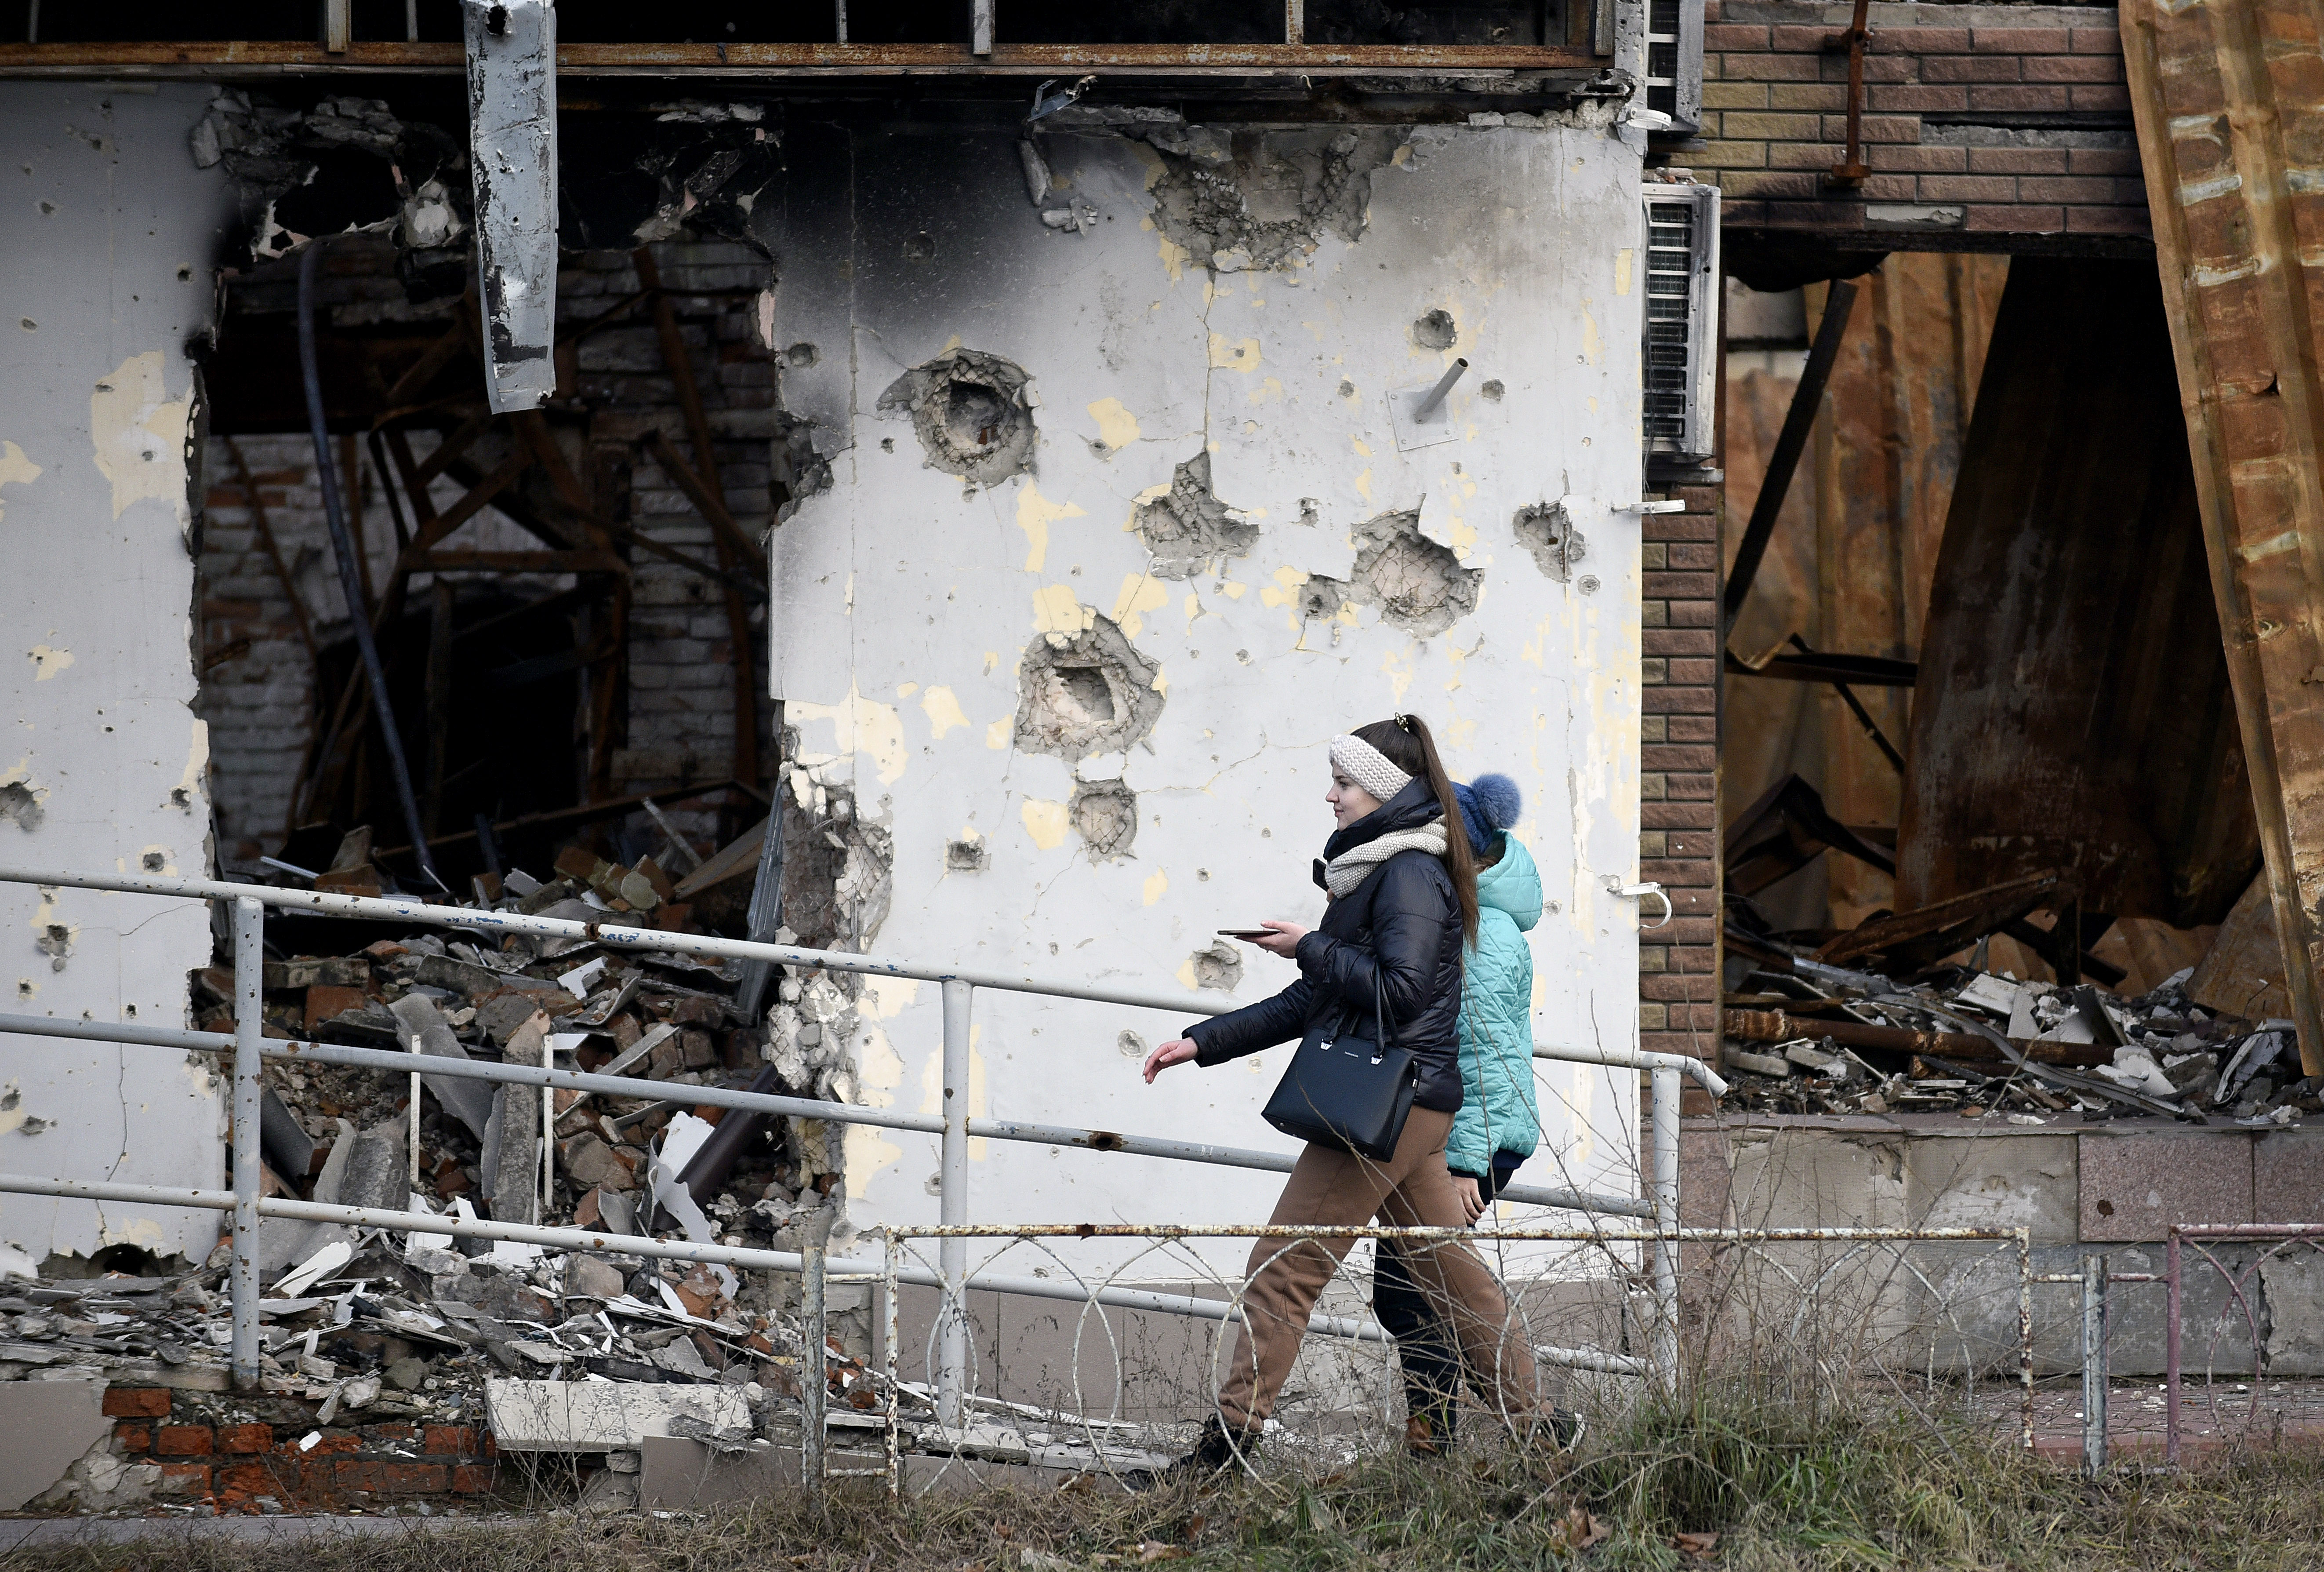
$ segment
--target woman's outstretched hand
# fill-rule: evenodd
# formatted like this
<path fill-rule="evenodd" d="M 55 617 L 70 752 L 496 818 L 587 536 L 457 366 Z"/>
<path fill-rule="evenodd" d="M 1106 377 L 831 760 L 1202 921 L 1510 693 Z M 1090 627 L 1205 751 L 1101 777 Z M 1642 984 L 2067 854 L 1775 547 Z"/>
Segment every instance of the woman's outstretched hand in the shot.
<path fill-rule="evenodd" d="M 1255 938 L 1247 940 L 1261 949 L 1286 958 L 1294 958 L 1297 943 L 1310 930 L 1297 924 L 1269 920 L 1260 925 L 1269 931 L 1266 937 Z"/>
<path fill-rule="evenodd" d="M 1193 1060 L 1198 1052 L 1198 1046 L 1192 1039 L 1181 1038 L 1162 1044 L 1154 1050 L 1143 1065 L 1143 1077 L 1148 1084 L 1151 1084 L 1159 1071 L 1169 1067 Z"/>

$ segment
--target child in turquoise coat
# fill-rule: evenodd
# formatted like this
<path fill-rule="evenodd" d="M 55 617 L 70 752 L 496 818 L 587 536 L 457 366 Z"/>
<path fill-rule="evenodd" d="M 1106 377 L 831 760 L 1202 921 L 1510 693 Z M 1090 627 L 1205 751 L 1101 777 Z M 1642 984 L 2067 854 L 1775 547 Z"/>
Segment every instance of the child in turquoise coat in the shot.
<path fill-rule="evenodd" d="M 1538 873 L 1526 849 L 1508 833 L 1520 815 L 1523 798 L 1514 781 L 1489 773 L 1455 790 L 1478 865 L 1480 921 L 1475 946 L 1464 957 L 1458 1052 L 1465 1093 L 1447 1142 L 1446 1164 L 1473 1224 L 1537 1145 L 1540 1134 L 1529 1024 L 1534 965 L 1524 934 L 1536 925 L 1545 908 Z M 1383 1240 L 1377 1253 L 1374 1281 L 1374 1314 L 1397 1343 L 1407 1401 L 1407 1444 L 1417 1456 L 1435 1456 L 1449 1440 L 1461 1369 L 1449 1329 L 1412 1280 L 1393 1244 Z"/>

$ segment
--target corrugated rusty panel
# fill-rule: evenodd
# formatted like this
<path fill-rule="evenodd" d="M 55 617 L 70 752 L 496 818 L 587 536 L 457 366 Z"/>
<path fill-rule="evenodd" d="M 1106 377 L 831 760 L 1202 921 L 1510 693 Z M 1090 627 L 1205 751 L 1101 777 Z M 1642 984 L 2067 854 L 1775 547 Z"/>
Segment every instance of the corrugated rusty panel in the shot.
<path fill-rule="evenodd" d="M 1794 480 L 1751 596 L 1732 631 L 1729 646 L 1755 662 L 1797 633 L 1822 652 L 1908 658 L 1917 651 L 1933 563 L 2007 259 L 1997 256 L 1897 253 L 1863 280 L 1818 421 L 1809 459 Z M 1787 772 L 1813 782 L 1835 815 L 1848 824 L 1895 827 L 1899 807 L 1897 776 L 1830 686 L 1737 678 L 1727 682 L 1722 765 L 1729 809 L 1750 803 Z M 1729 383 L 1726 461 L 1729 517 L 1748 514 L 1796 380 L 1754 369 Z M 1779 926 L 1847 926 L 1893 902 L 1889 876 L 1850 857 L 1827 858 L 1821 895 L 1786 890 L 1769 907 Z M 1910 689 L 1862 686 L 1855 691 L 1900 747 L 1908 728 Z M 1805 314 L 1819 320 L 1825 290 L 1811 286 Z"/>
<path fill-rule="evenodd" d="M 1923 640 L 1897 860 L 1897 909 L 1914 910 L 2054 865 L 2074 872 L 2084 912 L 2163 919 L 2180 928 L 2219 920 L 2250 876 L 2257 855 L 2218 627 L 2208 591 L 2192 476 L 2182 445 L 2160 291 L 2144 263 L 2019 257 L 2013 263 L 1952 495 Z"/>
<path fill-rule="evenodd" d="M 2323 378 L 2319 368 L 2324 297 L 2324 54 L 2314 9 L 2283 3 L 2129 0 L 2119 10 L 2124 50 L 2214 589 L 2253 785 L 2278 933 L 2288 961 L 2287 989 L 2307 1074 L 2324 1074 L 2324 1027 L 2316 971 L 2324 959 L 2317 913 L 2324 893 L 2324 582 Z"/>

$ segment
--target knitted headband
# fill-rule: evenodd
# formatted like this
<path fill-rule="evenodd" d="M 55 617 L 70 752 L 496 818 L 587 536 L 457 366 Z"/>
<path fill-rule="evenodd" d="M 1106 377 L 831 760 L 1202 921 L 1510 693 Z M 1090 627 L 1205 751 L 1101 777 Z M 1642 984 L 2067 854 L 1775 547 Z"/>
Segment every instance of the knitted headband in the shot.
<path fill-rule="evenodd" d="M 1413 779 L 1370 744 L 1351 735 L 1333 737 L 1328 754 L 1334 768 L 1384 804 L 1393 799 Z"/>

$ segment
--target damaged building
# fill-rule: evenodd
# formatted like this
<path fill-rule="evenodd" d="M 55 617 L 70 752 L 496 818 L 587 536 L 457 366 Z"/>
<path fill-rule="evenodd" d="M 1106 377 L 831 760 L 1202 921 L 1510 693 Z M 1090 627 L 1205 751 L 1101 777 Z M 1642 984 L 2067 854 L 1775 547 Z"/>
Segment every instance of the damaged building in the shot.
<path fill-rule="evenodd" d="M 1136 1062 L 1185 1022 L 1132 994 L 1223 1010 L 1269 994 L 1288 975 L 1220 930 L 1322 909 L 1308 879 L 1329 738 L 1398 709 L 1429 718 L 1457 776 L 1514 776 L 1546 901 L 1534 948 L 1544 1126 L 1523 1219 L 1573 1218 L 1572 1194 L 1646 1194 L 1640 1077 L 1582 1059 L 1663 1052 L 1719 1066 L 1726 1094 L 1689 1093 L 1680 1194 L 1688 1224 L 2026 1226 L 2049 1271 L 2102 1248 L 2154 1253 L 2173 1224 L 2314 1221 L 2324 1105 L 2324 826 L 2314 822 L 2316 488 L 2303 186 L 2275 125 L 2309 109 L 2297 69 L 2269 74 L 2219 5 L 2061 6 L 1749 0 L 1444 6 L 1179 4 L 1098 21 L 1026 0 L 772 14 L 337 0 L 272 30 L 41 15 L 0 50 L 0 128 L 23 190 L 0 458 L 16 746 L 0 760 L 17 1017 L 226 1035 L 242 1023 L 226 911 L 39 877 L 183 878 L 465 908 L 467 927 L 327 919 L 271 898 L 259 1008 L 269 1039 L 659 1084 L 619 1095 L 274 1058 L 263 1072 L 269 1197 L 618 1234 L 607 1258 L 267 1218 L 275 1447 L 363 1409 L 431 1429 L 446 1492 L 482 1452 L 579 1447 L 566 1421 L 485 1413 L 492 1382 L 687 1388 L 599 1416 L 604 1501 L 660 1503 L 656 1447 L 803 1435 L 805 1391 L 872 1405 L 884 1309 L 861 1281 L 832 1288 L 833 1373 L 802 1387 L 798 1281 L 654 1256 L 657 1244 L 796 1253 L 945 1221 L 1250 1222 L 1272 1190 L 1231 1165 L 1166 1165 L 1116 1132 L 1279 1150 L 1258 1113 L 1270 1068 L 1141 1085 Z M 29 1188 L 0 1194 L 0 1270 L 27 1287 L 0 1372 L 175 1392 L 152 1417 L 234 1427 L 217 1215 Z M 232 1092 L 218 1055 L 19 1031 L 0 1041 L 0 1172 L 75 1184 L 225 1185 Z M 238 1475 L 109 1447 L 60 1464 L 46 1503 L 321 1499 L 369 1475 Z M 2277 1274 L 2248 1356 L 2298 1368 L 2314 1285 Z M 706 938 L 830 951 L 818 966 L 696 953 Z M 966 971 L 1120 996 L 966 991 Z M 1038 1342 L 998 1290 L 976 1336 Z M 494 916 L 589 925 L 573 933 L 493 931 Z M 2035 1299 L 2045 1329 L 2076 1312 L 2054 1282 Z"/>
<path fill-rule="evenodd" d="M 270 911 L 257 1005 L 266 1039 L 661 1083 L 643 1097 L 270 1058 L 263 1074 L 267 1197 L 786 1252 L 945 1216 L 937 1124 L 956 1113 L 1278 1147 L 1246 1074 L 1142 1086 L 1135 1061 L 1185 1017 L 1074 998 L 982 994 L 958 1077 L 946 1058 L 948 985 L 689 955 L 680 939 L 720 936 L 1238 1005 L 1285 980 L 1217 930 L 1322 907 L 1309 883 L 1330 737 L 1400 708 L 1429 717 L 1458 772 L 1514 775 L 1548 892 L 1538 1005 L 1549 1041 L 1623 1053 L 1637 1042 L 1645 599 L 1674 508 L 1640 442 L 1651 406 L 1706 458 L 1717 310 L 1715 192 L 1665 156 L 1697 117 L 1700 17 L 1638 5 L 1182 5 L 1097 23 L 1049 6 L 857 7 L 778 23 L 685 5 L 641 26 L 607 6 L 335 4 L 274 33 L 204 23 L 210 38 L 46 14 L 0 49 L 0 130 L 27 190 L 0 478 L 19 740 L 0 785 L 21 1017 L 227 1034 L 245 1027 L 226 908 L 39 881 L 41 873 L 182 878 L 464 908 L 466 929 Z M 615 1264 L 411 1233 L 387 1262 L 377 1233 L 267 1218 L 257 1269 L 275 1306 L 259 1351 L 283 1446 L 347 1406 L 452 1431 L 481 1424 L 484 1382 L 569 1377 L 779 1392 L 798 1353 L 797 1285 L 614 1252 Z M 19 1190 L 0 1197 L 5 1271 L 34 1287 L 4 1364 L 53 1379 L 107 1359 L 228 1425 L 221 1222 L 214 1212 Z M 17 1033 L 0 1045 L 2 1171 L 112 1186 L 227 1184 L 232 1087 L 216 1054 Z M 1263 1203 L 1247 1174 L 1126 1155 L 1093 1135 L 1098 1152 L 976 1137 L 964 1155 L 977 1218 L 1247 1222 Z M 1554 1193 L 1638 1189 L 1638 1077 L 1572 1061 L 1544 1065 Z M 115 1450 L 44 1499 L 302 1501 L 350 1475 L 247 1476 Z M 486 932 L 493 914 L 671 934 L 669 950 Z M 888 1124 L 737 1113 L 741 1095 L 855 1105 Z M 876 1315 L 861 1284 L 828 1305 L 847 1358 L 871 1358 Z M 629 1319 L 610 1340 L 555 1329 L 589 1295 Z"/>

